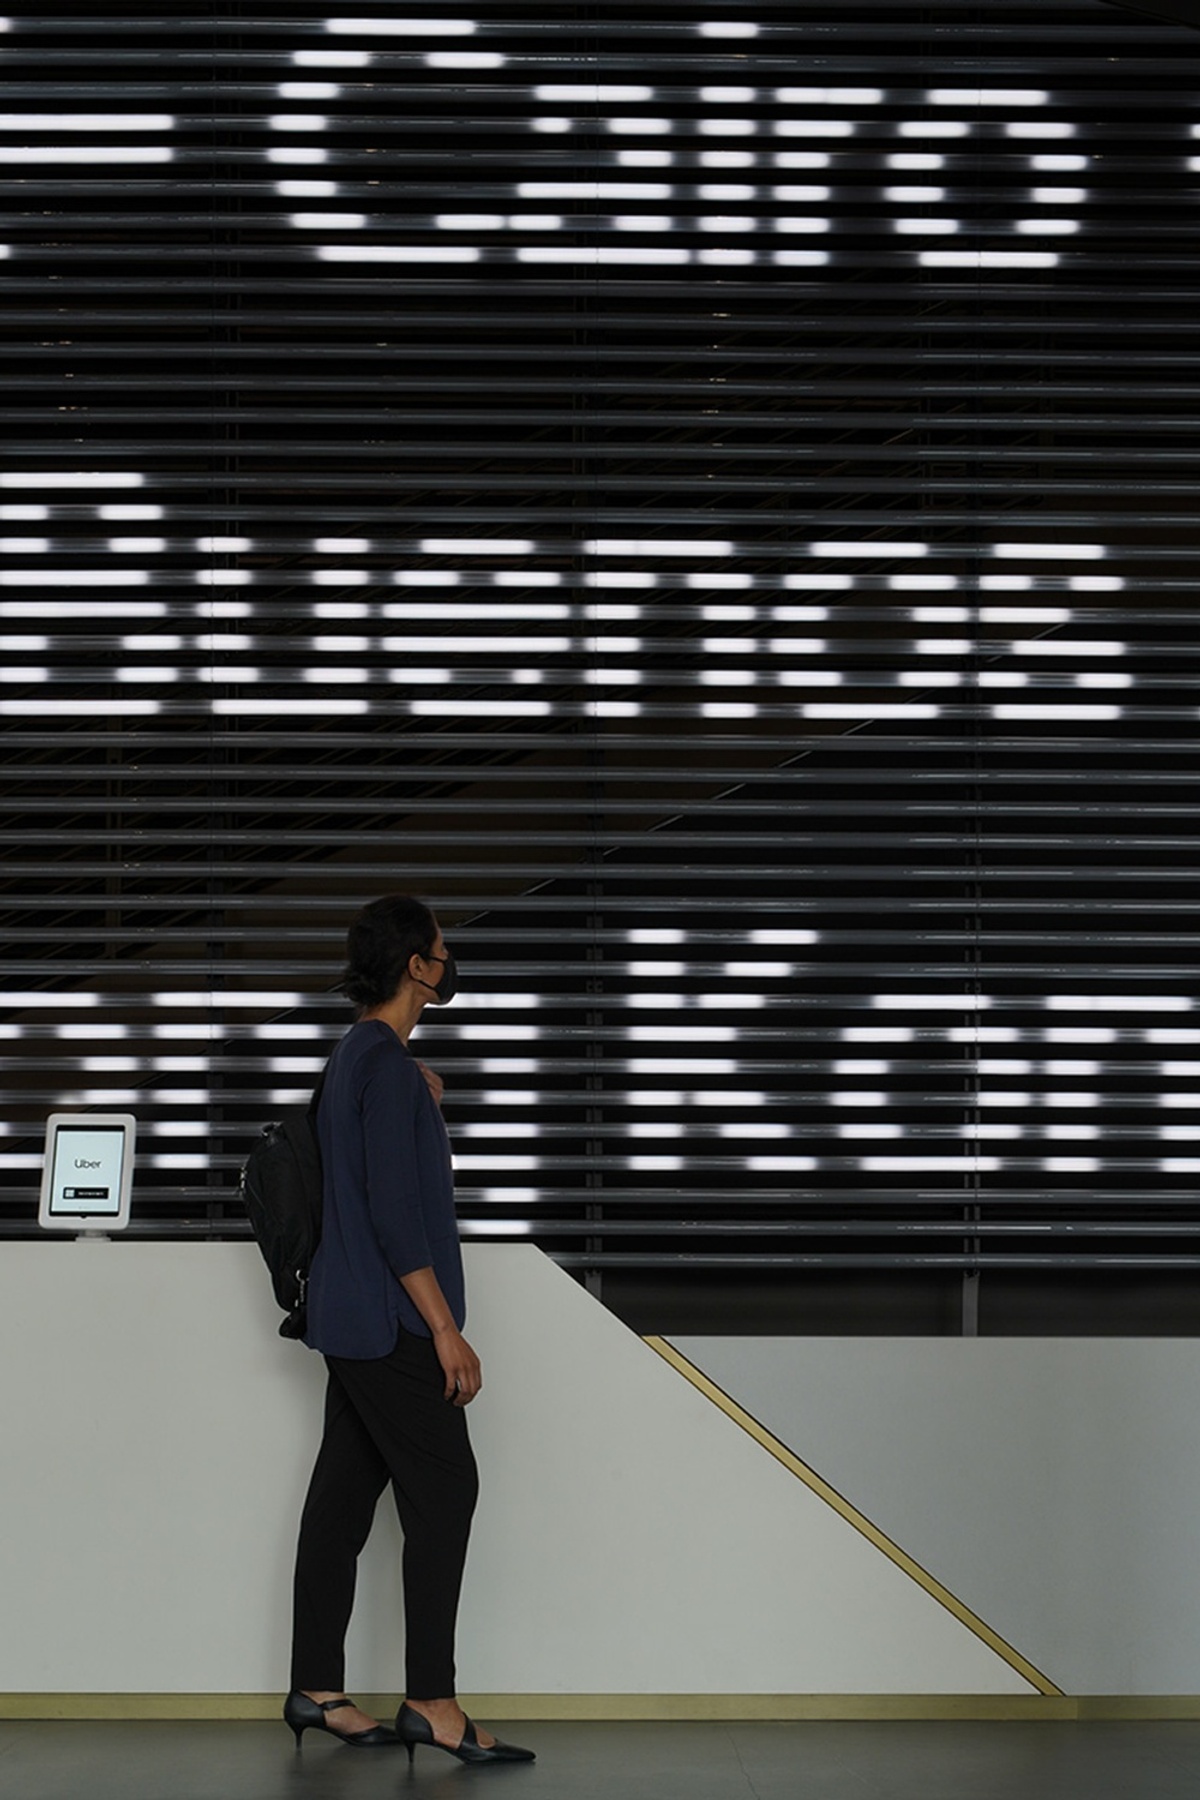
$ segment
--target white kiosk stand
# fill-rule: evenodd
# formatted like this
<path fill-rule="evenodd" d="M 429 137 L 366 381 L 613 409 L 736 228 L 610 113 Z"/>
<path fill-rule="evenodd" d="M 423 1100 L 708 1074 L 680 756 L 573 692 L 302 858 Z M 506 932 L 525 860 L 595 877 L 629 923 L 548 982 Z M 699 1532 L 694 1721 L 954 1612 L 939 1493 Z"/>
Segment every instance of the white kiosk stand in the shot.
<path fill-rule="evenodd" d="M 38 1221 L 45 1230 L 73 1232 L 88 1239 L 105 1239 L 112 1232 L 123 1230 L 129 1221 L 136 1125 L 132 1114 L 54 1113 L 48 1117 Z"/>

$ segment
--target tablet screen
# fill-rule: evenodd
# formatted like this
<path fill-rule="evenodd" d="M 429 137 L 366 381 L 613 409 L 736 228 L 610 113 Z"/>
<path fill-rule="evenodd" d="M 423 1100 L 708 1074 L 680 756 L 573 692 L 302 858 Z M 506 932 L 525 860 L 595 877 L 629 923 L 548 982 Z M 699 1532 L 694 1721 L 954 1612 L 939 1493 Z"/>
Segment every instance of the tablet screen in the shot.
<path fill-rule="evenodd" d="M 56 1115 L 48 1123 L 40 1216 L 43 1226 L 58 1224 L 77 1226 L 93 1221 L 98 1225 L 121 1226 L 127 1221 L 132 1168 L 134 1122 L 131 1116 L 78 1116 L 73 1118 Z"/>

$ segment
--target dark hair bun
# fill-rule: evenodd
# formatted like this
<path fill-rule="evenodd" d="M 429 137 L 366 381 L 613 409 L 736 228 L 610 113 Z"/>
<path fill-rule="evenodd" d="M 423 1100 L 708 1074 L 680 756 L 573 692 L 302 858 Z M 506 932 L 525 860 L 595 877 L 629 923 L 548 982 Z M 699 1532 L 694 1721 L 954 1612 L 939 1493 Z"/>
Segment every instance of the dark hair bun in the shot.
<path fill-rule="evenodd" d="M 427 905 L 411 896 L 396 893 L 370 903 L 352 920 L 347 939 L 347 961 L 341 984 L 342 991 L 360 1011 L 370 1011 L 392 1000 L 405 977 L 412 955 L 427 956 L 437 938 L 438 923 Z"/>

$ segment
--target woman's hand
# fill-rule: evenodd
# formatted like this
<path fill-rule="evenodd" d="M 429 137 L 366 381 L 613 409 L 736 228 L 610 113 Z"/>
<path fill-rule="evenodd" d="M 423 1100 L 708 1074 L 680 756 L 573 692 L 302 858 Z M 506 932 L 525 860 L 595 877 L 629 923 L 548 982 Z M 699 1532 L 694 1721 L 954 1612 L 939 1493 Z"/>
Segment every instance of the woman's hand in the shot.
<path fill-rule="evenodd" d="M 444 1398 L 459 1406 L 467 1406 L 481 1390 L 482 1378 L 479 1358 L 458 1329 L 432 1267 L 424 1267 L 400 1277 L 401 1284 L 429 1329 L 434 1347 L 445 1378 Z"/>
<path fill-rule="evenodd" d="M 418 1067 L 436 1104 L 440 1107 L 444 1091 L 444 1084 L 442 1079 L 438 1074 L 423 1063 L 418 1062 Z"/>
<path fill-rule="evenodd" d="M 444 1397 L 457 1406 L 466 1407 L 476 1396 L 482 1387 L 482 1376 L 479 1358 L 458 1329 L 452 1323 L 433 1333 L 433 1340 L 436 1352 L 446 1380 Z"/>

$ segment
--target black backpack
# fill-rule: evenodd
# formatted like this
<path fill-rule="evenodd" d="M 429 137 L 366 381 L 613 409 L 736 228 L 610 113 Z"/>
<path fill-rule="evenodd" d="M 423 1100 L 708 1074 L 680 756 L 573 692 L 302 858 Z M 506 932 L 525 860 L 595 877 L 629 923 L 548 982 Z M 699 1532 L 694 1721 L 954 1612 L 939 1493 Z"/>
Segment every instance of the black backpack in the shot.
<path fill-rule="evenodd" d="M 241 1168 L 240 1193 L 253 1233 L 271 1275 L 276 1300 L 287 1315 L 278 1328 L 280 1337 L 302 1338 L 307 1327 L 306 1292 L 310 1265 L 320 1240 L 322 1217 L 322 1168 L 316 1129 L 316 1112 L 326 1073 L 322 1072 L 307 1110 L 267 1125 Z"/>

